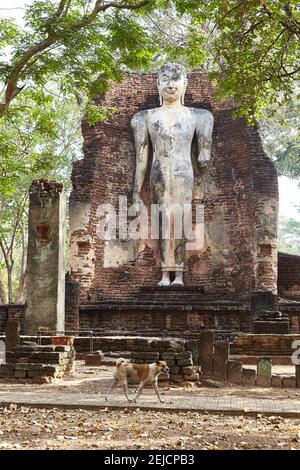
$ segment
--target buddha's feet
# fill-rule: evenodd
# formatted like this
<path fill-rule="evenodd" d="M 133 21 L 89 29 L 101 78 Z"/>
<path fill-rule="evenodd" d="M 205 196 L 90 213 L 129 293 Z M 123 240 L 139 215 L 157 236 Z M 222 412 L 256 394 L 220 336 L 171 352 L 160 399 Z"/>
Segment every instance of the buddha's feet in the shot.
<path fill-rule="evenodd" d="M 176 279 L 170 284 L 173 286 L 184 286 L 183 280 L 181 279 Z"/>
<path fill-rule="evenodd" d="M 162 279 L 158 284 L 158 286 L 167 287 L 171 285 L 171 284 L 169 279 Z"/>

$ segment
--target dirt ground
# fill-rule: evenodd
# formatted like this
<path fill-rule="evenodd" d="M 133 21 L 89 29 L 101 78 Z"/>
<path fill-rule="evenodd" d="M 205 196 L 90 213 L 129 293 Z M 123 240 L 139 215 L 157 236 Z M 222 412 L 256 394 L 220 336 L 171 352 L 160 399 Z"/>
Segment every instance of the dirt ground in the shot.
<path fill-rule="evenodd" d="M 9 449 L 131 449 L 149 450 L 158 449 L 188 450 L 201 449 L 213 450 L 232 449 L 294 449 L 300 450 L 300 419 L 285 419 L 275 416 L 265 417 L 259 414 L 256 418 L 201 414 L 193 412 L 175 413 L 134 410 L 127 409 L 116 411 L 105 409 L 100 411 L 44 409 L 34 409 L 12 406 L 0 410 L 0 450 Z"/>
<path fill-rule="evenodd" d="M 275 416 L 265 416 L 259 413 L 256 417 L 234 416 L 193 412 L 172 412 L 148 411 L 136 409 L 111 410 L 107 409 L 95 411 L 86 410 L 38 409 L 12 406 L 0 409 L 0 450 L 11 449 L 141 449 L 149 450 L 160 449 L 292 449 L 300 450 L 300 419 L 287 419 Z M 0 391 L 27 392 L 37 390 L 41 394 L 52 392 L 56 394 L 71 393 L 78 394 L 83 393 L 104 394 L 111 381 L 113 368 L 107 366 L 93 367 L 85 367 L 80 361 L 74 376 L 50 384 L 38 385 L 27 384 L 20 381 L 0 382 Z M 279 400 L 283 398 L 300 398 L 300 390 L 288 389 L 267 389 L 256 387 L 251 388 L 227 386 L 223 388 L 209 388 L 196 384 L 186 383 L 184 387 L 172 386 L 160 384 L 161 392 L 164 398 L 174 395 L 188 394 L 211 397 L 223 396 L 250 397 Z M 116 389 L 114 394 L 121 394 L 122 390 Z"/>

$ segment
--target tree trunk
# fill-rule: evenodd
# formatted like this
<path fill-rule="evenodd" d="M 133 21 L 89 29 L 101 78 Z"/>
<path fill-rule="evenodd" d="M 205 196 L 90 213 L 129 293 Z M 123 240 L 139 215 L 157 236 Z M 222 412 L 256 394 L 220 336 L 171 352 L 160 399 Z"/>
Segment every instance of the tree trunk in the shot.
<path fill-rule="evenodd" d="M 19 303 L 23 301 L 24 299 L 24 293 L 26 281 L 26 272 L 27 250 L 27 246 L 25 242 L 25 232 L 23 226 L 20 224 L 19 226 L 21 230 L 22 236 L 22 246 L 21 267 L 20 272 L 19 283 L 18 288 L 15 300 L 15 302 Z"/>
<path fill-rule="evenodd" d="M 13 294 L 12 277 L 12 267 L 7 267 L 7 281 L 8 299 L 8 303 L 12 303 L 13 301 Z"/>
<path fill-rule="evenodd" d="M 19 284 L 17 293 L 15 298 L 15 302 L 18 303 L 20 303 L 24 301 L 25 288 L 26 284 L 26 272 L 22 272 L 19 279 Z"/>
<path fill-rule="evenodd" d="M 1 304 L 6 304 L 7 302 L 5 290 L 3 284 L 1 280 L 0 281 L 0 298 Z"/>

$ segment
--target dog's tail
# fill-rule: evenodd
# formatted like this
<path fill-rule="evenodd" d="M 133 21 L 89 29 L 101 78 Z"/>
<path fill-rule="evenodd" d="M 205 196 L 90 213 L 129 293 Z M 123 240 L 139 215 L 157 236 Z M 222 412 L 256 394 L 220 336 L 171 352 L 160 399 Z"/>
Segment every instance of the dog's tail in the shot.
<path fill-rule="evenodd" d="M 126 363 L 127 362 L 124 358 L 120 358 L 118 360 L 117 358 L 116 364 L 117 369 L 122 363 Z"/>

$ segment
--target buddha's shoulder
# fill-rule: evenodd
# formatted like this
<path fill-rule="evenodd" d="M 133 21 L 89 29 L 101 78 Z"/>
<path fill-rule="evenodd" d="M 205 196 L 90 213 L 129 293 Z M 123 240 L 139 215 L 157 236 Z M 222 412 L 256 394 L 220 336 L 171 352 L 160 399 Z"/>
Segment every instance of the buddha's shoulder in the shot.
<path fill-rule="evenodd" d="M 148 117 L 148 111 L 150 110 L 143 110 L 134 114 L 131 119 L 131 126 L 134 127 L 146 122 Z"/>
<path fill-rule="evenodd" d="M 195 116 L 195 117 L 199 119 L 203 119 L 211 121 L 213 121 L 213 115 L 209 110 L 201 108 L 190 108 Z"/>

